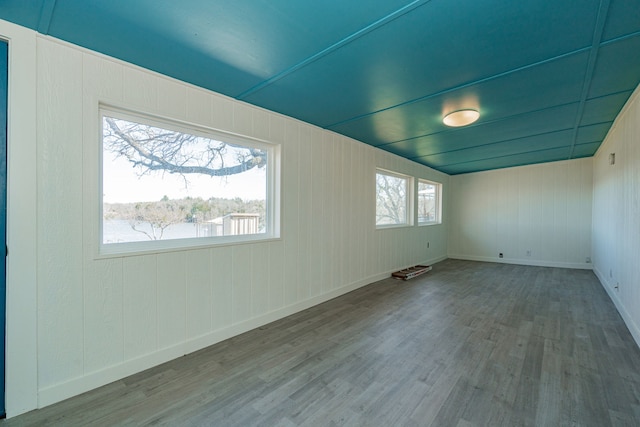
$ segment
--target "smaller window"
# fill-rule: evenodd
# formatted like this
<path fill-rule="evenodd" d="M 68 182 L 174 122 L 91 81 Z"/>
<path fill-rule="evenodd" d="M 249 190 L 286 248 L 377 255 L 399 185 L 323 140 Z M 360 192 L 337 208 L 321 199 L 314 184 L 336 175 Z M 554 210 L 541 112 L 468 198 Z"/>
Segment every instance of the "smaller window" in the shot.
<path fill-rule="evenodd" d="M 376 226 L 379 228 L 407 225 L 411 225 L 412 221 L 411 216 L 411 188 L 412 178 L 404 175 L 378 169 L 376 175 Z"/>
<path fill-rule="evenodd" d="M 441 184 L 421 179 L 418 182 L 418 225 L 438 224 L 441 223 Z"/>

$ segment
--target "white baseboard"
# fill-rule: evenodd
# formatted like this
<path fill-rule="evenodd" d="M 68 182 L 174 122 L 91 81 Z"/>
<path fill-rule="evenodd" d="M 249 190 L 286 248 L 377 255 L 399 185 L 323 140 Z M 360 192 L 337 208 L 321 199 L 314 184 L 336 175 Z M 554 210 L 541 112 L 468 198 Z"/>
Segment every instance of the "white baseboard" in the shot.
<path fill-rule="evenodd" d="M 598 279 L 605 290 L 616 307 L 631 334 L 640 349 L 640 327 L 636 324 L 624 305 L 615 289 L 615 285 L 607 280 L 606 275 L 603 274 L 594 266 L 593 270 Z"/>
<path fill-rule="evenodd" d="M 397 269 L 411 267 L 407 265 L 387 272 L 368 277 L 325 293 L 294 304 L 198 337 L 193 338 L 170 347 L 96 371 L 80 377 L 42 389 L 38 392 L 38 408 L 44 407 L 110 383 L 182 356 L 199 350 L 304 310 L 380 280 L 390 277 L 391 273 Z M 424 262 L 431 265 L 448 258 L 444 256 Z"/>
<path fill-rule="evenodd" d="M 560 262 L 539 260 L 508 258 L 485 257 L 455 254 L 449 254 L 448 257 L 452 259 L 487 262 L 521 265 L 547 267 L 578 269 L 583 269 L 590 270 L 594 268 L 591 263 L 576 263 Z"/>

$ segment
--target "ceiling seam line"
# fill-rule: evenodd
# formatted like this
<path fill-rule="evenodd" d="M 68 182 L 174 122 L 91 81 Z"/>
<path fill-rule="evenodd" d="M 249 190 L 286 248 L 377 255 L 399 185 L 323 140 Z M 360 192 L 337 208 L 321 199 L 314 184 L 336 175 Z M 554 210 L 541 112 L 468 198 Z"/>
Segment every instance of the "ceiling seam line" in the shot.
<path fill-rule="evenodd" d="M 360 115 L 325 126 L 328 129 L 338 126 L 386 111 L 427 100 L 439 96 L 475 85 L 484 83 L 522 71 L 575 55 L 589 51 L 592 47 L 585 47 L 573 51 L 540 61 L 526 65 L 474 81 L 469 82 L 421 97 L 417 98 L 365 114 Z"/>
<path fill-rule="evenodd" d="M 453 163 L 449 163 L 445 165 L 440 165 L 437 167 L 443 167 L 475 162 L 478 162 L 488 160 L 492 160 L 500 158 L 514 156 L 522 154 L 528 154 L 547 151 L 560 149 L 569 146 L 567 145 L 558 146 L 539 150 L 526 151 L 518 153 L 501 156 L 490 157 L 467 161 L 463 162 Z M 439 154 L 408 158 L 409 160 L 416 161 L 423 158 L 425 162 L 428 158 Z M 576 146 L 589 145 L 599 143 L 602 141 L 591 141 L 586 143 L 576 144 Z M 468 149 L 466 149 L 454 150 L 457 151 L 464 151 Z M 472 149 L 476 147 L 471 147 Z"/>
<path fill-rule="evenodd" d="M 574 104 L 578 104 L 579 101 L 568 102 L 570 103 L 558 104 L 553 106 L 516 114 L 471 125 L 466 127 L 468 129 L 480 127 L 486 125 L 492 124 L 511 119 L 552 109 L 566 107 Z M 430 136 L 457 132 L 458 130 L 445 129 L 445 130 L 431 133 L 404 139 L 384 143 L 376 146 L 377 147 L 381 147 L 398 143 L 410 141 Z M 574 129 L 571 127 L 566 129 L 569 130 Z"/>
<path fill-rule="evenodd" d="M 520 154 L 527 154 L 560 149 L 558 148 L 568 147 L 568 145 L 562 145 L 557 147 L 547 148 L 543 150 L 525 151 L 521 153 L 509 154 L 505 156 L 493 157 L 489 157 L 475 160 L 471 160 L 467 162 L 453 163 L 449 163 L 438 167 L 454 166 L 465 163 L 478 162 L 485 160 L 489 160 L 498 159 L 502 157 L 516 156 Z M 428 160 L 427 158 L 433 156 L 430 154 L 427 156 L 415 157 L 411 157 L 408 159 L 416 162 L 421 159 Z M 576 144 L 576 147 L 580 147 L 582 145 L 600 144 L 603 141 L 591 141 L 589 142 L 584 142 L 580 144 Z M 463 151 L 466 149 L 458 150 L 459 151 Z M 435 166 L 429 166 L 433 168 Z M 474 146 L 470 148 L 475 148 Z M 432 154 L 435 156 L 436 154 Z"/>
<path fill-rule="evenodd" d="M 603 95 L 596 96 L 591 98 L 587 98 L 587 101 L 592 101 L 597 100 L 611 96 L 621 95 L 622 94 L 629 93 L 629 94 L 633 92 L 633 90 L 628 89 L 626 90 L 620 90 L 615 92 L 607 93 Z"/>
<path fill-rule="evenodd" d="M 477 160 L 474 160 L 456 163 L 452 163 L 445 165 L 437 166 L 443 168 L 449 166 L 453 166 L 460 165 L 477 162 L 487 161 L 506 158 L 511 157 L 522 155 L 537 153 L 548 151 L 556 150 L 564 147 L 555 147 L 557 148 L 552 148 L 540 150 L 529 151 L 501 156 L 490 157 Z M 565 161 L 568 159 L 560 159 L 556 161 Z"/>
<path fill-rule="evenodd" d="M 613 44 L 617 42 L 624 41 L 628 39 L 640 36 L 640 31 L 635 31 L 637 32 L 630 33 L 620 36 L 604 41 L 600 42 L 600 46 L 607 46 Z"/>
<path fill-rule="evenodd" d="M 537 137 L 561 132 L 572 131 L 574 128 L 570 127 L 553 131 L 545 132 L 528 136 L 510 139 L 474 146 L 470 148 L 479 147 L 486 147 L 490 145 L 509 142 L 533 137 Z M 418 159 L 443 154 L 459 151 L 463 151 L 469 149 L 469 148 L 462 148 L 462 149 L 443 151 L 422 156 L 410 157 L 410 160 Z M 596 126 L 601 125 L 609 125 L 613 123 L 612 121 L 606 121 L 604 122 L 599 122 L 583 126 L 584 127 Z M 576 145 L 581 145 L 595 143 L 599 141 L 591 141 L 591 142 L 575 144 Z M 376 146 L 376 148 L 380 148 L 382 146 Z"/>
<path fill-rule="evenodd" d="M 258 84 L 239 94 L 236 98 L 241 100 L 263 89 L 288 75 L 325 56 L 360 38 L 365 35 L 382 27 L 400 17 L 430 2 L 432 0 L 415 0 L 409 4 L 392 12 L 329 46 L 314 54 L 300 62 L 282 71 L 268 79 Z"/>
<path fill-rule="evenodd" d="M 56 0 L 45 0 L 42 4 L 40 15 L 37 28 L 37 32 L 44 35 L 48 35 L 51 22 L 56 4 Z"/>
<path fill-rule="evenodd" d="M 560 130 L 545 132 L 538 134 L 522 137 L 504 140 L 479 145 L 475 145 L 471 147 L 457 149 L 453 150 L 443 151 L 426 155 L 413 157 L 410 158 L 411 160 L 425 158 L 438 155 L 450 153 L 454 153 L 476 148 L 483 148 L 488 147 L 492 145 L 501 144 L 525 139 L 534 137 L 538 137 L 552 134 L 562 132 L 570 131 L 573 129 L 571 128 L 560 129 Z"/>
<path fill-rule="evenodd" d="M 572 158 L 578 135 L 579 125 L 582 119 L 595 68 L 599 49 L 602 38 L 610 4 L 610 0 L 601 0 L 598 14 L 593 36 L 592 46 L 590 52 L 582 90 L 581 98 L 574 124 L 574 133 L 568 159 Z"/>

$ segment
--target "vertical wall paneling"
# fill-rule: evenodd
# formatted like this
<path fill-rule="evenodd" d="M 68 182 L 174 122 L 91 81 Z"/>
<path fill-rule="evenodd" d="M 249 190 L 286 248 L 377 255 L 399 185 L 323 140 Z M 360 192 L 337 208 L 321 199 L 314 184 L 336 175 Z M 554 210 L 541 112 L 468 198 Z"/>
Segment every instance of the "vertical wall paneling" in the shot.
<path fill-rule="evenodd" d="M 566 259 L 568 252 L 567 246 L 565 244 L 569 235 L 569 231 L 562 224 L 566 224 L 569 218 L 567 209 L 568 207 L 568 196 L 567 191 L 568 185 L 568 169 L 564 168 L 560 168 L 555 171 L 554 179 L 554 183 L 558 183 L 561 185 L 553 185 L 553 225 L 551 239 L 551 259 Z"/>
<path fill-rule="evenodd" d="M 216 247 L 211 250 L 211 264 L 212 280 L 213 284 L 212 289 L 212 330 L 217 331 L 222 329 L 231 325 L 232 321 L 233 296 L 232 292 L 233 278 L 233 270 L 230 268 L 232 264 L 232 252 L 230 247 Z"/>
<path fill-rule="evenodd" d="M 84 306 L 84 371 L 89 372 L 97 371 L 106 366 L 116 365 L 124 360 L 123 313 L 122 259 L 109 259 L 98 262 L 88 261 L 83 268 Z"/>
<path fill-rule="evenodd" d="M 314 297 L 322 294 L 323 243 L 323 235 L 325 231 L 323 225 L 324 209 L 323 202 L 325 199 L 324 195 L 325 181 L 321 179 L 324 166 L 324 153 L 326 148 L 323 144 L 322 137 L 322 130 L 313 127 L 310 131 L 310 137 L 309 156 L 311 160 L 310 165 L 310 176 L 314 178 L 310 181 L 311 196 L 308 203 L 309 209 L 308 221 L 310 222 L 308 229 L 309 233 L 308 251 L 309 259 L 308 270 L 309 272 L 308 279 L 310 291 L 310 296 Z"/>
<path fill-rule="evenodd" d="M 299 248 L 299 241 L 297 237 L 299 233 L 299 218 L 298 214 L 299 194 L 299 184 L 298 177 L 300 172 L 299 165 L 299 151 L 298 147 L 299 133 L 299 127 L 298 122 L 292 121 L 285 124 L 285 135 L 283 147 L 282 176 L 282 204 L 283 208 L 282 215 L 282 237 L 284 242 L 285 258 L 287 264 L 285 268 L 285 277 L 284 302 L 285 306 L 294 304 L 298 298 L 298 269 L 296 265 Z"/>
<path fill-rule="evenodd" d="M 112 61 L 97 56 L 83 55 L 83 88 L 86 96 L 90 96 L 93 100 L 100 99 L 108 99 L 117 102 L 122 102 L 124 95 L 123 68 Z"/>
<path fill-rule="evenodd" d="M 590 269 L 592 265 L 586 262 L 590 250 L 591 234 L 592 168 L 590 159 L 575 160 L 482 172 L 451 177 L 453 190 L 451 196 L 450 208 L 453 212 L 449 238 L 449 257 L 476 260 Z M 505 258 L 499 259 L 499 253 L 503 253 Z"/>
<path fill-rule="evenodd" d="M 84 372 L 84 348 L 83 247 L 81 226 L 83 201 L 82 196 L 82 120 L 82 54 L 75 50 L 42 40 L 38 40 L 38 99 L 37 120 L 38 142 L 37 160 L 38 194 L 37 226 L 38 244 L 38 350 L 41 356 L 38 361 L 39 387 L 44 388 L 72 378 L 82 376 Z"/>
<path fill-rule="evenodd" d="M 333 245 L 335 241 L 334 236 L 334 222 L 335 202 L 333 186 L 335 177 L 334 170 L 334 146 L 333 144 L 334 134 L 328 133 L 323 133 L 322 138 L 322 151 L 323 155 L 322 169 L 318 173 L 322 183 L 324 196 L 322 200 L 322 206 L 323 214 L 320 220 L 319 225 L 322 229 L 320 240 L 323 254 L 322 259 L 321 280 L 322 292 L 326 293 L 330 291 L 333 278 L 334 259 Z"/>
<path fill-rule="evenodd" d="M 251 246 L 247 245 L 232 246 L 232 263 L 233 279 L 231 284 L 232 292 L 232 318 L 234 323 L 238 323 L 245 319 L 249 319 L 253 316 L 251 312 L 252 306 L 252 274 L 253 256 Z"/>
<path fill-rule="evenodd" d="M 260 110 L 256 108 L 251 108 L 252 118 L 252 136 L 256 138 L 273 142 L 270 135 L 270 130 L 271 123 L 268 116 L 261 114 Z"/>
<path fill-rule="evenodd" d="M 175 253 L 162 253 L 157 255 L 157 279 L 158 345 L 160 349 L 174 347 L 184 342 L 186 337 L 186 288 L 187 272 L 186 264 L 187 252 L 183 251 Z"/>
<path fill-rule="evenodd" d="M 197 250 L 187 252 L 186 268 L 186 334 L 188 338 L 194 338 L 205 335 L 212 331 L 212 284 L 213 278 L 211 268 L 211 254 L 210 250 Z"/>
<path fill-rule="evenodd" d="M 334 160 L 336 163 L 334 187 L 336 208 L 335 212 L 334 223 L 335 230 L 334 237 L 334 252 L 336 256 L 335 263 L 335 274 L 332 286 L 333 289 L 345 282 L 345 272 L 348 265 L 347 254 L 345 253 L 347 234 L 348 200 L 347 187 L 348 159 L 347 155 L 349 148 L 348 142 L 341 137 L 338 137 L 335 142 Z"/>
<path fill-rule="evenodd" d="M 151 113 L 157 113 L 158 97 L 158 92 L 157 87 L 158 79 L 148 73 L 136 68 L 124 71 L 123 80 L 123 99 L 124 103 L 132 108 L 142 108 Z"/>
<path fill-rule="evenodd" d="M 359 195 L 361 192 L 358 171 L 361 158 L 360 144 L 350 143 L 349 145 L 350 151 L 348 157 L 350 164 L 348 165 L 349 171 L 348 175 L 349 179 L 348 187 L 351 191 L 347 196 L 349 214 L 344 216 L 348 219 L 348 225 L 349 233 L 352 237 L 346 241 L 346 254 L 348 257 L 348 274 L 346 281 L 349 283 L 355 282 L 360 276 L 361 257 L 363 253 L 361 246 L 362 236 L 360 227 L 361 207 L 358 203 Z"/>
<path fill-rule="evenodd" d="M 362 225 L 363 238 L 362 242 L 364 255 L 364 266 L 365 274 L 375 270 L 374 264 L 376 261 L 374 238 L 375 222 L 375 190 L 369 190 L 374 187 L 375 183 L 373 175 L 369 166 L 374 164 L 374 154 L 373 150 L 364 150 L 362 168 L 361 166 L 360 182 L 361 180 L 360 190 L 362 194 L 361 216 L 360 221 Z"/>
<path fill-rule="evenodd" d="M 250 246 L 252 251 L 251 258 L 251 262 L 249 270 L 251 273 L 251 302 L 252 304 L 251 317 L 258 317 L 264 315 L 269 312 L 269 306 L 267 302 L 269 301 L 270 274 L 269 255 L 268 251 L 270 246 L 267 242 Z"/>
<path fill-rule="evenodd" d="M 336 134 L 168 78 L 50 38 L 31 34 L 37 43 L 35 69 L 37 110 L 30 114 L 38 129 L 35 146 L 37 187 L 31 224 L 38 224 L 34 239 L 37 278 L 37 333 L 33 337 L 37 381 L 30 405 L 27 397 L 20 401 L 27 409 L 50 404 L 264 324 L 388 276 L 389 272 L 421 262 L 434 262 L 447 256 L 446 225 L 388 230 L 375 230 L 375 168 L 381 167 L 443 183 L 446 195 L 450 177 Z M 100 103 L 242 134 L 281 144 L 281 238 L 270 241 L 206 248 L 104 257 L 98 253 L 100 158 Z M 32 169 L 33 164 L 25 161 L 12 168 Z"/>
<path fill-rule="evenodd" d="M 366 249 L 366 243 L 365 239 L 366 233 L 366 223 L 365 218 L 367 211 L 364 202 L 364 194 L 367 188 L 362 188 L 366 178 L 362 174 L 365 149 L 362 144 L 352 144 L 353 149 L 352 154 L 352 183 L 351 187 L 354 193 L 350 199 L 353 211 L 350 216 L 353 229 L 357 237 L 350 239 L 350 245 L 349 249 L 352 253 L 351 266 L 352 275 L 349 281 L 353 282 L 366 275 L 365 269 Z"/>
<path fill-rule="evenodd" d="M 198 88 L 188 87 L 186 95 L 188 101 L 186 104 L 186 113 L 187 121 L 194 123 L 210 123 L 213 112 L 213 99 L 210 94 L 203 90 Z"/>
<path fill-rule="evenodd" d="M 213 110 L 210 124 L 213 128 L 230 131 L 234 130 L 234 105 L 232 101 L 225 97 L 212 95 L 213 106 Z"/>
<path fill-rule="evenodd" d="M 158 104 L 158 110 L 163 115 L 178 120 L 187 120 L 187 86 L 178 82 L 167 79 L 160 82 L 162 88 L 158 90 L 157 94 Z"/>
<path fill-rule="evenodd" d="M 313 161 L 314 163 L 311 141 L 312 130 L 310 126 L 302 124 L 299 129 L 298 152 L 298 208 L 296 215 L 298 218 L 297 239 L 299 243 L 297 254 L 297 266 L 292 266 L 298 273 L 297 277 L 298 297 L 298 301 L 307 299 L 311 296 L 309 272 L 312 261 L 311 256 L 311 230 L 314 225 L 312 221 L 311 201 L 314 196 L 313 192 L 312 181 Z"/>
<path fill-rule="evenodd" d="M 615 304 L 636 341 L 640 346 L 640 264 L 638 260 L 640 256 L 640 86 L 635 91 L 619 115 L 593 160 L 593 180 L 594 196 L 593 201 L 592 256 L 594 271 Z M 610 164 L 608 156 L 615 152 L 615 164 Z"/>
<path fill-rule="evenodd" d="M 274 242 L 270 242 L 268 250 L 269 276 L 269 285 L 268 302 L 269 312 L 274 311 L 284 306 L 284 286 L 285 276 L 284 272 L 285 268 L 284 245 L 281 240 Z"/>
<path fill-rule="evenodd" d="M 231 130 L 242 135 L 254 136 L 253 125 L 253 110 L 255 109 L 245 104 L 235 103 L 232 105 L 233 111 L 233 126 Z"/>
<path fill-rule="evenodd" d="M 151 354 L 159 349 L 158 343 L 157 282 L 157 257 L 150 255 L 134 257 L 123 259 L 123 297 L 124 337 L 124 360 L 132 360 L 147 354 Z"/>

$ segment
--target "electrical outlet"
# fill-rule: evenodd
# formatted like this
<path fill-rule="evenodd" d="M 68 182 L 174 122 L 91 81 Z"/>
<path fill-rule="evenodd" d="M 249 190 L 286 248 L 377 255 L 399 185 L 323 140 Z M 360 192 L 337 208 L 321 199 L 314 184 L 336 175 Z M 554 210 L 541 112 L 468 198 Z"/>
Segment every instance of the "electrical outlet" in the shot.
<path fill-rule="evenodd" d="M 587 263 L 591 263 L 591 259 L 590 257 L 586 257 L 585 262 Z"/>
<path fill-rule="evenodd" d="M 526 252 L 526 256 L 529 256 L 527 257 L 531 256 L 531 250 L 527 250 Z"/>
<path fill-rule="evenodd" d="M 503 258 L 503 253 L 499 253 L 499 258 Z"/>

